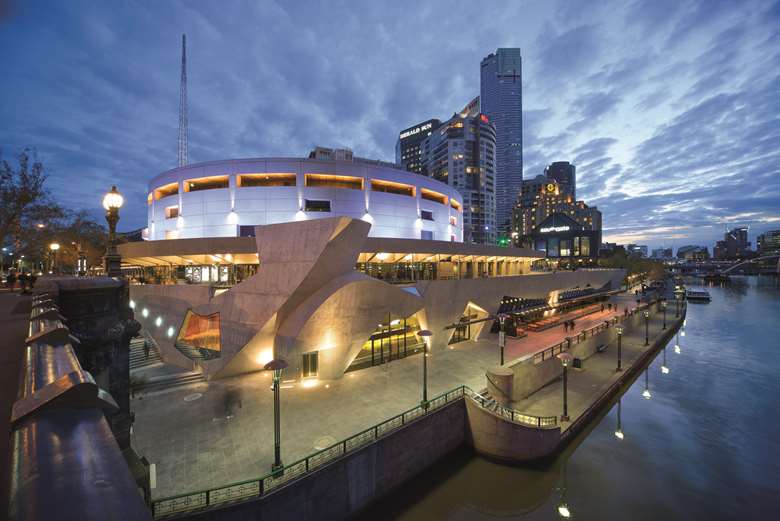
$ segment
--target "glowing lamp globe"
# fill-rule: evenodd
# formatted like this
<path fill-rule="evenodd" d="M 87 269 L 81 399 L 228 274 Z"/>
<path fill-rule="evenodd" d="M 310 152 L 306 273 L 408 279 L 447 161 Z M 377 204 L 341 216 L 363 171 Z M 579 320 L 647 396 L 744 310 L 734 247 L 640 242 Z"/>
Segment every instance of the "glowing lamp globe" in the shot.
<path fill-rule="evenodd" d="M 60 247 L 59 243 L 54 242 L 49 245 L 50 250 L 55 251 L 55 252 L 60 249 Z"/>
<path fill-rule="evenodd" d="M 122 207 L 124 200 L 122 195 L 117 191 L 116 186 L 112 186 L 112 190 L 105 194 L 103 201 L 103 207 L 107 210 L 117 210 Z"/>

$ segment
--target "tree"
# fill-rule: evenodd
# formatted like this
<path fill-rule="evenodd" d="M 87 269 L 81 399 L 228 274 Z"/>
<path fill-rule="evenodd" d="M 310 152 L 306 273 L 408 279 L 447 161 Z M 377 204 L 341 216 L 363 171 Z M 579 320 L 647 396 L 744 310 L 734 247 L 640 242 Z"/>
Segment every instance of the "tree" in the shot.
<path fill-rule="evenodd" d="M 17 154 L 18 168 L 14 168 L 7 160 L 0 161 L 0 245 L 12 242 L 17 249 L 22 238 L 23 232 L 34 229 L 38 223 L 50 221 L 63 215 L 62 209 L 52 201 L 49 193 L 44 186 L 47 177 L 42 163 L 38 160 L 35 152 L 26 148 Z"/>

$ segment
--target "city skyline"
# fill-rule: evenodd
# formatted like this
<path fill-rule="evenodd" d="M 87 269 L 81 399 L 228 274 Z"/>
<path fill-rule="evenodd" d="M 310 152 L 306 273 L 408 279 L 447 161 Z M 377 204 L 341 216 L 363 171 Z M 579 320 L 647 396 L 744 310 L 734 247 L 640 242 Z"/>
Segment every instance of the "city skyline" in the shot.
<path fill-rule="evenodd" d="M 756 1 L 736 16 L 729 2 L 609 3 L 547 6 L 539 2 L 497 4 L 487 11 L 463 4 L 470 24 L 440 16 L 436 6 L 423 6 L 409 19 L 405 7 L 366 6 L 360 15 L 343 7 L 258 5 L 217 8 L 205 3 L 75 8 L 37 3 L 15 3 L 0 17 L 0 45 L 18 50 L 7 58 L 7 78 L 0 90 L 0 147 L 6 160 L 24 145 L 36 148 L 50 175 L 49 186 L 62 203 L 100 213 L 99 196 L 116 183 L 128 200 L 119 228 L 126 230 L 145 225 L 146 180 L 175 165 L 181 33 L 188 33 L 190 163 L 234 157 L 303 156 L 315 145 L 351 147 L 359 156 L 392 160 L 398 131 L 429 117 L 445 118 L 479 92 L 479 61 L 498 47 L 520 47 L 523 55 L 524 178 L 531 179 L 556 160 L 576 164 L 580 197 L 604 212 L 604 241 L 678 247 L 685 244 L 713 245 L 725 227 L 749 226 L 754 236 L 780 225 L 778 92 L 780 77 L 772 73 L 780 57 L 774 27 L 780 15 L 778 3 Z M 442 47 L 439 37 L 457 31 L 465 37 Z M 261 23 L 274 18 L 273 27 Z"/>

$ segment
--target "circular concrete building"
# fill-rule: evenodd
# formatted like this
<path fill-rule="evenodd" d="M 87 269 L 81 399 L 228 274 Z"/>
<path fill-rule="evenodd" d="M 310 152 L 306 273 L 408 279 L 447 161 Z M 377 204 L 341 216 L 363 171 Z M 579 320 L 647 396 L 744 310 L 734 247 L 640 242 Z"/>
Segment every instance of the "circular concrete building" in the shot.
<path fill-rule="evenodd" d="M 173 169 L 156 176 L 149 184 L 148 205 L 148 227 L 145 238 L 152 240 L 190 238 L 247 236 L 254 234 L 254 226 L 341 216 L 363 219 L 372 225 L 368 236 L 377 237 L 437 240 L 463 242 L 462 199 L 458 192 L 444 183 L 416 174 L 400 170 L 389 164 L 358 159 L 340 160 L 296 158 L 257 158 L 206 162 Z"/>

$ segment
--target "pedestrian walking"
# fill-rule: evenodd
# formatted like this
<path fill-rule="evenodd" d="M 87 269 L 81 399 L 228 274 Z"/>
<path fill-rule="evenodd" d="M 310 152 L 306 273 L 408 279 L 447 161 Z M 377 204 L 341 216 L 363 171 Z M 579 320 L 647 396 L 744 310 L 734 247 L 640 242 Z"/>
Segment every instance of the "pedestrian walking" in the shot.
<path fill-rule="evenodd" d="M 150 344 L 148 340 L 145 340 L 144 343 L 143 347 L 145 359 L 147 359 L 148 360 L 150 352 Z"/>
<path fill-rule="evenodd" d="M 566 333 L 568 330 L 568 321 L 564 321 L 563 323 L 565 331 Z"/>
<path fill-rule="evenodd" d="M 605 306 L 602 302 L 601 307 L 601 312 L 603 313 L 605 309 Z"/>

